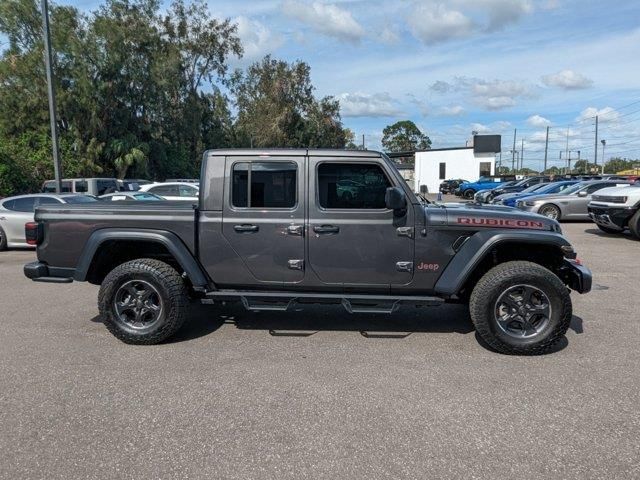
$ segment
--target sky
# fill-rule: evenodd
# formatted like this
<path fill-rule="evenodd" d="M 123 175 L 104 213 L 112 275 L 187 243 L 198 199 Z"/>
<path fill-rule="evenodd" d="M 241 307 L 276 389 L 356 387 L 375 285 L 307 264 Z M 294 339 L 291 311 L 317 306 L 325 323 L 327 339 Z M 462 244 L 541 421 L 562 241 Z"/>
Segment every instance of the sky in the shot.
<path fill-rule="evenodd" d="M 231 60 L 233 67 L 243 67 L 267 54 L 289 61 L 302 60 L 309 63 L 316 96 L 334 96 L 340 100 L 342 120 L 368 148 L 379 149 L 384 126 L 410 118 L 432 139 L 434 148 L 465 145 L 473 133 L 502 134 L 503 160 L 511 161 L 515 128 L 517 150 L 523 150 L 524 165 L 536 169 L 543 167 L 546 127 L 550 126 L 548 164 L 563 165 L 567 149 L 572 159 L 594 157 L 596 114 L 599 126 L 598 157 L 602 158 L 601 138 L 606 140 L 605 155 L 640 159 L 640 1 L 540 0 L 332 0 L 222 0 L 208 2 L 212 15 L 234 19 L 245 48 L 244 58 Z M 100 3 L 92 0 L 62 2 L 88 12 Z"/>

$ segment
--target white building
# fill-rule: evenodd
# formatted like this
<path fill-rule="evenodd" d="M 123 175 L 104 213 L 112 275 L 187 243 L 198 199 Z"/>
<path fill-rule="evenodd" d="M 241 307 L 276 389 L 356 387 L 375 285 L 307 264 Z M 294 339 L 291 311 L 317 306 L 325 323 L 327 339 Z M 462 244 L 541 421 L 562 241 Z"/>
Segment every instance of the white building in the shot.
<path fill-rule="evenodd" d="M 470 181 L 475 181 L 482 176 L 487 176 L 495 174 L 495 153 L 475 153 L 473 147 L 462 147 L 460 148 L 438 149 L 415 152 L 415 159 L 414 188 L 419 192 L 421 186 L 426 185 L 430 193 L 438 192 L 440 183 L 447 179 L 462 179 Z"/>

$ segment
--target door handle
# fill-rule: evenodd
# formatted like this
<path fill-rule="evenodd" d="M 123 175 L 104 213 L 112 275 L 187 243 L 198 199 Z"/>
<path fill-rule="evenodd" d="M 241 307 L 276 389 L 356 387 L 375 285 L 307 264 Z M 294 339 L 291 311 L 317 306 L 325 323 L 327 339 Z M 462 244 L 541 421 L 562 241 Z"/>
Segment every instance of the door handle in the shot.
<path fill-rule="evenodd" d="M 314 226 L 314 228 L 313 229 L 315 233 L 322 234 L 335 234 L 339 233 L 339 227 L 331 225 L 323 225 L 319 226 Z"/>
<path fill-rule="evenodd" d="M 243 224 L 241 225 L 235 225 L 234 228 L 235 231 L 241 233 L 253 233 L 258 231 L 260 226 L 247 224 Z"/>

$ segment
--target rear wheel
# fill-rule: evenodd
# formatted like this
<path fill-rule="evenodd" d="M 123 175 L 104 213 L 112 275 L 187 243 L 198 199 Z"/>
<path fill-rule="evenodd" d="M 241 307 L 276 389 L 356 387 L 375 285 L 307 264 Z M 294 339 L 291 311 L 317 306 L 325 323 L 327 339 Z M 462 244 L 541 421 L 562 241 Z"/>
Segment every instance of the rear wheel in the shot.
<path fill-rule="evenodd" d="M 559 208 L 553 204 L 546 204 L 539 208 L 538 213 L 549 218 L 556 220 L 560 220 L 561 213 Z"/>
<path fill-rule="evenodd" d="M 640 208 L 631 218 L 628 223 L 629 228 L 631 233 L 636 239 L 640 240 Z"/>
<path fill-rule="evenodd" d="M 473 199 L 475 194 L 475 191 L 472 189 L 468 189 L 463 192 L 463 197 L 467 199 Z"/>
<path fill-rule="evenodd" d="M 0 251 L 2 251 L 6 250 L 7 246 L 7 240 L 6 235 L 3 229 L 0 226 Z"/>
<path fill-rule="evenodd" d="M 127 344 L 156 344 L 172 336 L 183 324 L 186 317 L 189 303 L 187 289 L 182 278 L 176 270 L 164 262 L 151 259 L 137 259 L 118 266 L 107 275 L 101 286 L 98 299 L 100 312 L 107 329 L 115 336 Z"/>
<path fill-rule="evenodd" d="M 556 275 L 547 269 L 535 263 L 523 261 L 515 261 L 498 265 L 485 274 L 476 285 L 471 294 L 469 306 L 471 318 L 479 335 L 490 346 L 501 353 L 527 355 L 546 353 L 566 332 L 572 317 L 572 307 L 568 289 Z"/>

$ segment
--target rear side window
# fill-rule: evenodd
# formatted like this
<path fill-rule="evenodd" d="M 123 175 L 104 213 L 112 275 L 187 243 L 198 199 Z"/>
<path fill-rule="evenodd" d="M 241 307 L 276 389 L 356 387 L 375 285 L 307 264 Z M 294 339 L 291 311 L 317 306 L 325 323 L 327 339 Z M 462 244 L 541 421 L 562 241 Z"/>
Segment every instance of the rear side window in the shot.
<path fill-rule="evenodd" d="M 78 193 L 86 193 L 88 190 L 88 184 L 86 180 L 82 180 L 78 181 L 75 181 L 75 192 Z"/>
<path fill-rule="evenodd" d="M 321 207 L 327 209 L 384 209 L 386 189 L 391 186 L 389 181 L 379 165 L 369 164 L 325 163 L 318 166 L 318 200 Z"/>
<path fill-rule="evenodd" d="M 236 207 L 259 208 L 292 208 L 296 205 L 297 165 L 292 162 L 246 162 L 235 164 L 233 168 L 232 183 L 232 205 Z"/>
<path fill-rule="evenodd" d="M 196 188 L 190 186 L 180 185 L 179 188 L 179 193 L 181 197 L 194 197 L 198 196 L 198 192 Z"/>
<path fill-rule="evenodd" d="M 613 186 L 615 186 L 611 184 L 604 183 L 602 184 L 598 184 L 590 185 L 586 190 L 587 194 L 591 194 L 601 189 Z"/>
<path fill-rule="evenodd" d="M 97 180 L 96 182 L 97 194 L 98 196 L 119 191 L 118 183 L 114 180 Z"/>
<path fill-rule="evenodd" d="M 15 211 L 24 212 L 34 212 L 35 208 L 35 203 L 36 197 L 24 197 L 26 198 L 21 198 L 10 201 L 4 203 L 5 208 Z"/>
<path fill-rule="evenodd" d="M 179 196 L 179 190 L 177 185 L 160 185 L 155 187 L 151 187 L 148 191 L 157 195 L 164 196 Z"/>
<path fill-rule="evenodd" d="M 69 204 L 73 204 L 88 203 L 96 202 L 98 201 L 95 197 L 86 195 L 79 195 L 75 196 L 65 197 L 65 202 Z"/>

